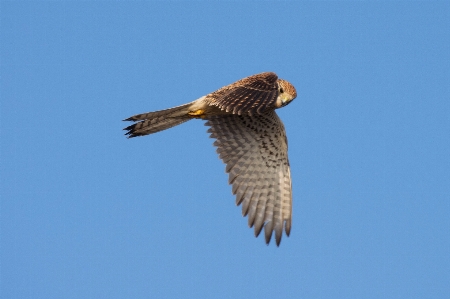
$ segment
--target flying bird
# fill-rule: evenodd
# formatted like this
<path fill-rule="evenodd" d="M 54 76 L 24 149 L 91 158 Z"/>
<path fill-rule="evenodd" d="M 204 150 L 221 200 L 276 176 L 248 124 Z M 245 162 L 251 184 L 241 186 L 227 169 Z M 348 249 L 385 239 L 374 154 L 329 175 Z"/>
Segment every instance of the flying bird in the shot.
<path fill-rule="evenodd" d="M 204 124 L 209 126 L 210 137 L 216 139 L 214 143 L 220 158 L 226 165 L 226 171 L 229 175 L 229 182 L 232 186 L 232 193 L 236 195 L 236 205 L 242 205 L 242 216 L 248 216 L 248 226 L 254 228 L 256 238 L 264 228 L 265 241 L 268 245 L 274 232 L 277 247 L 281 242 L 283 227 L 287 236 L 290 234 L 292 214 L 292 193 L 290 169 L 287 152 L 288 146 L 284 125 L 274 110 L 285 106 L 297 97 L 296 90 L 293 85 L 286 81 L 281 79 L 273 72 L 266 72 L 244 78 L 229 85 L 225 86 L 194 101 L 183 105 L 164 110 L 139 114 L 130 117 L 124 120 L 136 122 L 124 129 L 129 138 L 151 134 L 173 127 L 193 119 L 202 119 L 208 121 Z"/>

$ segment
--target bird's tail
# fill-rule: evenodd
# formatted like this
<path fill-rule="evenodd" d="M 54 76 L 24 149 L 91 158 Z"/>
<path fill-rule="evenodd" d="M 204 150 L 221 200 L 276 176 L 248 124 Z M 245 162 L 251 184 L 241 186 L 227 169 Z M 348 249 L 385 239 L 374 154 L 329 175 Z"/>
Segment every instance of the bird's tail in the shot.
<path fill-rule="evenodd" d="M 192 103 L 188 103 L 183 105 L 163 110 L 135 115 L 124 120 L 125 121 L 135 121 L 137 122 L 123 129 L 129 131 L 124 135 L 128 135 L 129 138 L 146 135 L 154 133 L 165 130 L 183 123 L 193 118 L 188 114 L 190 112 L 189 108 L 191 107 Z"/>

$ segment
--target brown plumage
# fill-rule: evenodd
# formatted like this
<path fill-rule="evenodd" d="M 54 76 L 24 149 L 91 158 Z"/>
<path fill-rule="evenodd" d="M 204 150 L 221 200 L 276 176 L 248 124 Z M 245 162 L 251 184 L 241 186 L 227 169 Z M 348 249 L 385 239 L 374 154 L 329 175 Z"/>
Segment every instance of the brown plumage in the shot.
<path fill-rule="evenodd" d="M 290 103 L 297 95 L 294 86 L 285 80 L 279 79 L 275 73 L 269 72 L 247 77 L 187 104 L 164 110 L 139 114 L 125 120 L 137 122 L 125 128 L 129 137 L 141 136 L 158 132 L 172 127 L 195 118 L 207 120 L 206 125 L 210 126 L 209 132 L 211 137 L 216 139 L 214 144 L 220 157 L 226 165 L 226 171 L 229 175 L 229 182 L 232 186 L 232 191 L 236 196 L 236 205 L 242 205 L 242 212 L 244 216 L 248 216 L 248 224 L 255 229 L 255 237 L 259 235 L 264 226 L 265 241 L 268 245 L 274 231 L 276 244 L 280 244 L 283 227 L 288 237 L 291 229 L 292 205 L 292 193 L 289 162 L 287 155 L 287 141 L 284 126 L 274 110 Z"/>

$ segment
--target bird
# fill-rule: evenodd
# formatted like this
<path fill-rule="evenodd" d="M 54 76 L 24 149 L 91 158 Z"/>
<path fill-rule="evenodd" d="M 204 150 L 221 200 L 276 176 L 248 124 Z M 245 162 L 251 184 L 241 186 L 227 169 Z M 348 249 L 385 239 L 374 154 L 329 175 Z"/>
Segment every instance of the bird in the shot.
<path fill-rule="evenodd" d="M 128 138 L 147 135 L 168 129 L 194 119 L 206 120 L 210 137 L 216 139 L 213 143 L 220 158 L 226 165 L 225 169 L 228 174 L 228 182 L 232 187 L 237 206 L 242 205 L 242 216 L 248 216 L 248 226 L 254 228 L 255 237 L 259 236 L 264 226 L 265 241 L 268 246 L 274 233 L 276 245 L 280 245 L 284 227 L 285 235 L 290 236 L 292 217 L 292 188 L 290 168 L 288 157 L 288 144 L 284 125 L 274 110 L 290 104 L 298 96 L 295 87 L 286 80 L 280 79 L 274 72 L 264 72 L 244 78 L 186 104 L 168 109 L 134 115 L 124 120 L 136 122 L 125 128 Z"/>

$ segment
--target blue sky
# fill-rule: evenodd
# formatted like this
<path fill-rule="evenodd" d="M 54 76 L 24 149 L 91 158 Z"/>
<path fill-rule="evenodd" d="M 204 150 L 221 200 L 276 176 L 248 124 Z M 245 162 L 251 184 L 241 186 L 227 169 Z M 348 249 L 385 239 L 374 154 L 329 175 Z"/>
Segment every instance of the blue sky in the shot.
<path fill-rule="evenodd" d="M 421 298 L 450 298 L 450 2 L 317 2 L 297 3 L 273 2 L 190 3 L 174 2 L 1 2 L 1 298 Z M 201 120 L 193 121 L 157 134 L 128 140 L 123 135 L 124 119 L 134 114 L 181 105 L 244 77 L 264 71 L 273 71 L 296 86 L 298 97 L 292 104 L 278 111 L 286 126 L 293 183 L 293 225 L 290 238 L 283 238 L 280 248 L 254 237 L 233 198 L 223 163 L 219 160 Z"/>

